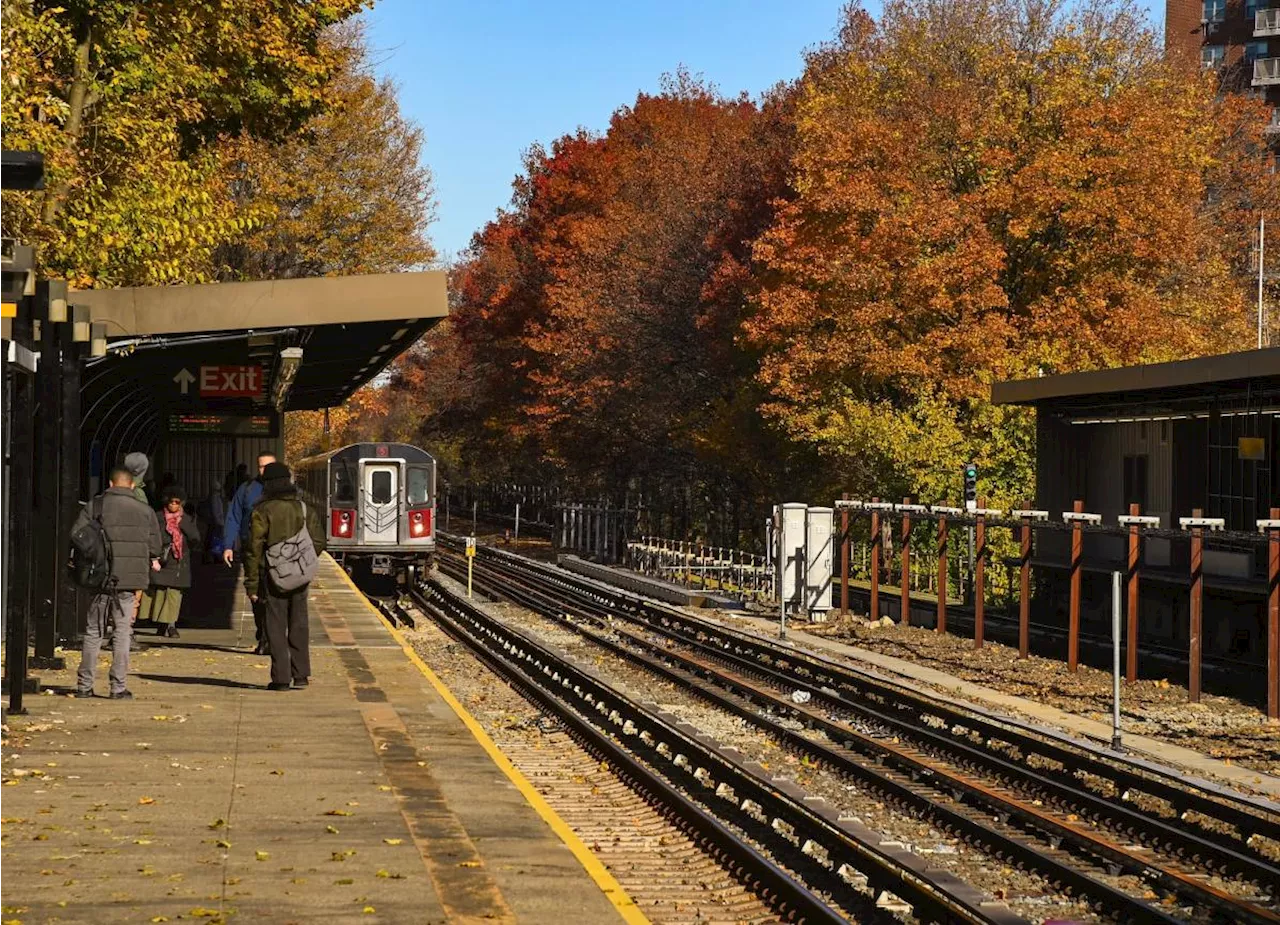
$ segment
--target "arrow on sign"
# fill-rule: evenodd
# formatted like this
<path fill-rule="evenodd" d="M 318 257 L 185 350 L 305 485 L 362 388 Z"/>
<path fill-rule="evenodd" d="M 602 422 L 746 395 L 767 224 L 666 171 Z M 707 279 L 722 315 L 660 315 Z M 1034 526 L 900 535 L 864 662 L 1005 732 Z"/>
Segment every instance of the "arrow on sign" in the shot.
<path fill-rule="evenodd" d="M 196 381 L 196 377 L 187 369 L 183 368 L 173 377 L 173 381 L 179 385 L 181 394 L 185 395 L 188 394 L 190 385 Z"/>

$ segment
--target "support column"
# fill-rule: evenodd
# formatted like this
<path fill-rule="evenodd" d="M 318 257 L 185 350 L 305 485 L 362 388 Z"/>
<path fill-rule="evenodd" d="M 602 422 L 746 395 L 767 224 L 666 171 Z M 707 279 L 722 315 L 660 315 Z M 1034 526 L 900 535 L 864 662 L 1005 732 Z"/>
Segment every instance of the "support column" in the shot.
<path fill-rule="evenodd" d="M 985 579 L 986 533 L 985 514 L 980 511 L 976 518 L 975 541 L 974 624 L 974 648 L 979 650 L 983 647 L 985 631 Z M 986 503 L 985 499 L 980 499 L 979 508 L 985 508 Z"/>
<path fill-rule="evenodd" d="M 1079 520 L 1072 522 L 1071 547 L 1069 620 L 1068 649 L 1068 670 L 1074 673 L 1078 668 L 1078 652 L 1079 644 L 1082 552 L 1083 546 L 1082 524 Z M 1083 500 L 1076 500 L 1073 505 L 1073 513 L 1083 513 L 1084 505 Z"/>
<path fill-rule="evenodd" d="M 841 507 L 841 618 L 846 621 L 849 617 L 849 582 L 850 560 L 849 512 L 847 507 Z M 849 501 L 849 496 L 846 491 L 842 496 L 842 500 Z"/>
<path fill-rule="evenodd" d="M 59 343 L 62 366 L 60 433 L 61 445 L 57 551 L 69 550 L 71 526 L 77 516 L 80 502 L 84 500 L 85 484 L 80 455 L 80 415 L 81 359 L 82 347 L 74 342 L 71 324 L 59 325 Z M 59 570 L 60 579 L 57 634 L 64 644 L 74 643 L 79 634 L 79 600 L 76 586 Z"/>
<path fill-rule="evenodd" d="M 901 616 L 901 625 L 905 627 L 910 625 L 910 594 L 909 587 L 910 565 L 910 539 L 911 519 L 909 513 L 904 512 L 902 521 L 901 550 L 902 561 L 900 598 Z M 911 497 L 904 497 L 903 504 L 911 504 Z"/>
<path fill-rule="evenodd" d="M 1022 517 L 1020 552 L 1020 589 L 1019 612 L 1019 659 L 1029 658 L 1029 621 L 1031 585 L 1030 580 L 1030 564 L 1032 549 L 1032 537 L 1031 516 Z"/>
<path fill-rule="evenodd" d="M 1126 680 L 1130 683 L 1135 683 L 1137 676 L 1139 618 L 1139 591 L 1141 548 L 1140 526 L 1132 523 L 1129 528 L 1127 565 L 1128 571 L 1127 591 L 1126 666 Z M 1140 516 L 1140 504 L 1132 503 L 1129 507 L 1129 516 Z"/>
<path fill-rule="evenodd" d="M 935 631 L 940 634 L 945 634 L 947 617 L 947 594 L 948 576 L 947 561 L 948 527 L 946 514 L 939 516 L 937 537 L 938 559 L 937 604 Z"/>
<path fill-rule="evenodd" d="M 1268 599 L 1268 676 L 1267 713 L 1270 721 L 1280 720 L 1280 528 L 1273 528 L 1268 531 L 1269 538 Z M 1270 520 L 1280 522 L 1280 507 L 1271 507 Z"/>
<path fill-rule="evenodd" d="M 881 523 L 879 511 L 873 511 L 871 518 L 871 531 L 872 535 L 871 546 L 870 581 L 870 608 L 869 619 L 874 622 L 879 619 L 879 589 L 881 546 Z M 879 498 L 873 498 L 873 503 L 878 503 Z"/>
<path fill-rule="evenodd" d="M 1189 702 L 1196 703 L 1200 702 L 1201 686 L 1201 643 L 1203 596 L 1203 528 L 1198 526 L 1191 529 L 1191 580 L 1188 682 L 1189 694 Z M 1193 517 L 1198 518 L 1203 517 L 1203 510 L 1198 508 L 1193 510 Z"/>
<path fill-rule="evenodd" d="M 35 508 L 33 531 L 26 539 L 33 546 L 34 584 L 32 617 L 34 632 L 34 650 L 33 667 L 61 668 L 61 660 L 55 660 L 61 567 L 67 552 L 57 550 L 60 475 L 59 466 L 61 397 L 60 392 L 61 369 L 57 328 L 63 326 L 48 321 L 49 283 L 38 283 L 36 299 L 37 312 L 43 319 L 40 337 L 40 360 L 36 381 L 39 405 L 36 450 L 36 464 L 33 468 Z"/>
<path fill-rule="evenodd" d="M 10 397 L 9 418 L 9 462 L 6 501 L 10 543 L 6 543 L 7 571 L 5 670 L 9 712 L 18 715 L 26 713 L 23 698 L 27 678 L 32 589 L 32 545 L 31 541 L 34 449 L 33 421 L 35 384 L 33 375 L 6 361 L 7 392 Z M 14 340 L 20 344 L 30 343 L 29 323 L 20 314 L 13 321 Z"/>

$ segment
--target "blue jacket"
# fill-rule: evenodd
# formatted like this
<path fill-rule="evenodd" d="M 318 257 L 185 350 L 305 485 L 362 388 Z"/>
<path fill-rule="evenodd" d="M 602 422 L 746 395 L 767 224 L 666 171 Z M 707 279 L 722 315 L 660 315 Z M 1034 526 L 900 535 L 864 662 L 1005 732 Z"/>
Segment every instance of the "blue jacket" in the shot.
<path fill-rule="evenodd" d="M 244 483 L 237 489 L 227 511 L 223 533 L 224 543 L 228 548 L 236 548 L 247 549 L 250 537 L 252 508 L 262 496 L 263 488 L 261 481 L 255 479 Z"/>

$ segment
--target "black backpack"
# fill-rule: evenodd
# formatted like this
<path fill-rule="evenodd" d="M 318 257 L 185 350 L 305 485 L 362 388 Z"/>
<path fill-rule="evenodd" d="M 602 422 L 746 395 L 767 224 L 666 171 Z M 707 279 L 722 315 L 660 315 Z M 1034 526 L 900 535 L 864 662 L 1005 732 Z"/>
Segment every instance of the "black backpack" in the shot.
<path fill-rule="evenodd" d="M 71 537 L 71 553 L 69 565 L 72 581 L 80 587 L 96 591 L 106 590 L 112 582 L 112 557 L 111 546 L 102 519 L 103 498 L 100 496 L 92 500 L 92 515 L 88 523 L 76 530 Z"/>

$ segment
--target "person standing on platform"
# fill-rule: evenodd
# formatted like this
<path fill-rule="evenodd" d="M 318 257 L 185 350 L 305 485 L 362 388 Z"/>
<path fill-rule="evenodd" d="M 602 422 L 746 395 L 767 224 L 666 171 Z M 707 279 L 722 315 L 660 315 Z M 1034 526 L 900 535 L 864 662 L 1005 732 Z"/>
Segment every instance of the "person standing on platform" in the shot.
<path fill-rule="evenodd" d="M 223 552 L 224 533 L 227 509 L 226 499 L 221 481 L 215 478 L 212 480 L 210 493 L 204 501 L 202 515 L 206 525 L 203 558 L 207 564 L 213 555 L 221 556 Z"/>
<path fill-rule="evenodd" d="M 133 475 L 124 468 L 111 472 L 111 488 L 83 507 L 72 528 L 73 537 L 97 517 L 109 548 L 110 576 L 107 587 L 96 593 L 89 606 L 77 679 L 76 697 L 92 697 L 99 652 L 106 637 L 113 636 L 113 655 L 109 678 L 111 699 L 133 699 L 126 686 L 132 624 L 136 616 L 135 595 L 148 586 L 151 572 L 159 570 L 163 544 L 155 513 L 145 504 L 135 499 Z"/>
<path fill-rule="evenodd" d="M 200 545 L 200 534 L 194 518 L 184 511 L 185 494 L 181 488 L 175 485 L 161 493 L 162 508 L 156 515 L 165 543 L 160 570 L 151 576 L 151 587 L 143 596 L 139 617 L 155 621 L 158 635 L 178 639 L 177 625 L 185 589 L 191 588 L 193 555 Z"/>
<path fill-rule="evenodd" d="M 223 558 L 228 568 L 232 566 L 236 549 L 240 549 L 242 557 L 248 546 L 251 521 L 251 512 L 263 493 L 262 475 L 268 465 L 277 461 L 273 453 L 265 452 L 258 455 L 258 478 L 243 482 L 237 489 L 230 503 L 226 517 L 224 533 L 225 548 Z M 255 654 L 268 654 L 269 643 L 265 629 L 265 600 L 253 601 L 256 642 Z"/>
<path fill-rule="evenodd" d="M 316 558 L 325 548 L 325 535 L 320 519 L 315 510 L 299 500 L 287 465 L 273 461 L 264 467 L 262 477 L 263 495 L 252 511 L 250 535 L 245 557 L 245 590 L 254 604 L 264 603 L 271 661 L 271 678 L 268 689 L 280 691 L 308 686 L 310 673 L 308 595 L 310 578 L 315 574 Z"/>
<path fill-rule="evenodd" d="M 145 490 L 145 478 L 149 470 L 149 460 L 145 453 L 137 451 L 126 454 L 124 461 L 124 468 L 131 474 L 133 481 L 133 493 L 135 498 L 150 508 L 154 507 L 153 500 Z M 131 622 L 135 620 L 141 605 L 142 590 L 135 591 L 131 614 Z M 141 651 L 141 647 L 131 633 L 131 651 Z"/>

